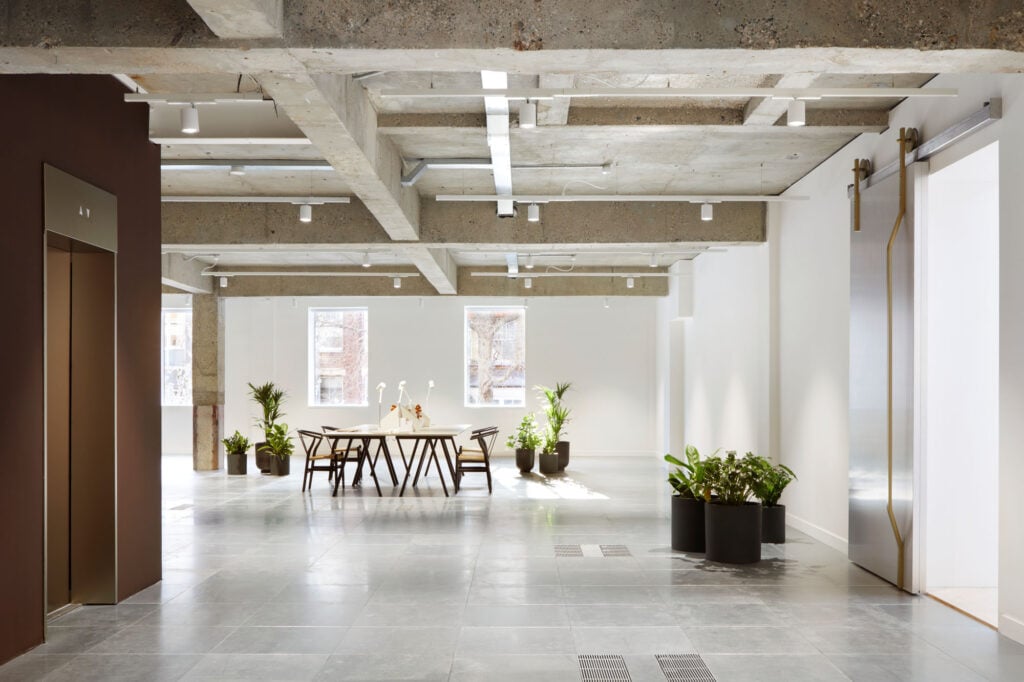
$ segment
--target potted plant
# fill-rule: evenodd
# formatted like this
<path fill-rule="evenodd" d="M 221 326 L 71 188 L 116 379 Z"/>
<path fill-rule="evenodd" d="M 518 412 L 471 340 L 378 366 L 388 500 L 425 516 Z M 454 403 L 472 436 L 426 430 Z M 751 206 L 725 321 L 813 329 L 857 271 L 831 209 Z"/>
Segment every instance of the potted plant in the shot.
<path fill-rule="evenodd" d="M 673 490 L 671 505 L 671 545 L 674 550 L 705 553 L 705 497 L 708 493 L 705 486 L 706 460 L 702 460 L 696 447 L 690 445 L 685 448 L 686 462 L 682 461 L 669 454 L 664 455 L 665 461 L 677 467 L 669 473 L 668 481 Z"/>
<path fill-rule="evenodd" d="M 760 473 L 754 489 L 754 495 L 762 502 L 762 543 L 786 543 L 785 506 L 777 504 L 784 490 L 797 477 L 791 469 L 782 464 L 774 465 L 766 459 L 759 457 Z"/>
<path fill-rule="evenodd" d="M 543 440 L 543 448 L 539 458 L 539 469 L 542 474 L 554 474 L 559 472 L 558 461 L 558 455 L 556 449 L 558 439 L 558 435 L 553 432 L 549 424 Z"/>
<path fill-rule="evenodd" d="M 262 473 L 266 473 L 270 470 L 271 460 L 265 449 L 267 442 L 277 420 L 283 416 L 281 409 L 285 395 L 284 391 L 277 388 L 273 382 L 268 382 L 259 386 L 255 386 L 251 383 L 248 384 L 251 398 L 261 407 L 262 417 L 256 420 L 256 424 L 264 433 L 265 438 L 264 442 L 257 442 L 255 446 L 256 464 Z"/>
<path fill-rule="evenodd" d="M 760 561 L 762 520 L 761 504 L 750 500 L 761 474 L 761 467 L 755 456 L 750 453 L 740 459 L 734 452 L 730 452 L 724 457 L 712 457 L 705 461 L 705 514 L 706 558 L 711 561 L 726 563 L 752 563 Z"/>
<path fill-rule="evenodd" d="M 558 437 L 555 450 L 559 456 L 559 471 L 564 470 L 569 462 L 570 450 L 568 441 L 561 438 L 565 435 L 564 425 L 569 421 L 570 410 L 563 405 L 563 398 L 565 394 L 571 387 L 571 382 L 557 383 L 554 389 L 543 386 L 537 386 L 536 389 L 540 392 L 544 411 L 550 428 L 555 428 Z"/>
<path fill-rule="evenodd" d="M 516 431 L 509 436 L 506 443 L 507 447 L 515 449 L 517 466 L 521 472 L 525 473 L 531 471 L 534 465 L 536 448 L 540 445 L 542 441 L 534 414 L 527 414 L 523 418 Z"/>
<path fill-rule="evenodd" d="M 228 471 L 228 475 L 245 475 L 247 472 L 247 451 L 250 444 L 249 440 L 236 430 L 231 437 L 223 439 L 222 442 L 225 446 L 227 455 Z"/>
<path fill-rule="evenodd" d="M 283 476 L 290 474 L 290 459 L 294 449 L 294 443 L 288 435 L 288 424 L 275 424 L 267 437 L 266 450 L 270 460 L 270 475 Z"/>

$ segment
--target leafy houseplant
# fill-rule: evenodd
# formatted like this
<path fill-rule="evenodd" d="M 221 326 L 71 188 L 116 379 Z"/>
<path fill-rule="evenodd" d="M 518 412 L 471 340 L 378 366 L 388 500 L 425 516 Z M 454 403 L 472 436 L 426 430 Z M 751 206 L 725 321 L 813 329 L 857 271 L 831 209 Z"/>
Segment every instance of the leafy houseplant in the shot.
<path fill-rule="evenodd" d="M 517 466 L 524 473 L 533 469 L 536 448 L 541 445 L 542 440 L 536 420 L 533 414 L 528 414 L 523 417 L 516 431 L 509 436 L 506 443 L 507 447 L 515 449 Z"/>
<path fill-rule="evenodd" d="M 702 460 L 696 447 L 689 445 L 685 449 L 686 461 L 681 461 L 669 453 L 664 456 L 665 461 L 677 467 L 669 473 L 668 481 L 673 490 L 671 506 L 672 534 L 672 548 L 679 551 L 698 552 L 705 552 L 705 499 L 710 497 L 710 491 L 705 483 L 707 460 Z"/>
<path fill-rule="evenodd" d="M 542 474 L 551 474 L 558 473 L 558 455 L 556 450 L 558 439 L 557 433 L 556 435 L 549 425 L 545 432 L 543 440 L 543 447 L 539 459 L 539 469 Z"/>
<path fill-rule="evenodd" d="M 782 464 L 774 465 L 766 459 L 757 457 L 761 472 L 754 490 L 754 495 L 761 501 L 763 508 L 762 541 L 768 543 L 785 543 L 785 506 L 777 504 L 785 488 L 796 478 L 795 473 L 789 468 Z"/>
<path fill-rule="evenodd" d="M 288 435 L 288 424 L 275 424 L 267 437 L 266 449 L 270 458 L 270 474 L 280 476 L 288 475 L 290 468 L 290 458 L 294 451 L 294 443 Z"/>
<path fill-rule="evenodd" d="M 245 475 L 247 472 L 247 453 L 250 443 L 248 439 L 236 430 L 231 437 L 223 439 L 222 442 L 225 446 L 227 455 L 229 475 Z"/>
<path fill-rule="evenodd" d="M 705 513 L 706 555 L 708 560 L 726 563 L 752 563 L 760 561 L 762 516 L 760 503 L 748 501 L 760 484 L 763 468 L 759 458 L 750 453 L 740 459 L 734 452 L 729 452 L 726 456 L 709 458 L 705 464 L 705 485 L 709 495 L 717 495 L 716 499 L 706 496 L 707 503 Z"/>
<path fill-rule="evenodd" d="M 268 382 L 258 386 L 249 383 L 250 397 L 261 407 L 262 417 L 256 420 L 256 424 L 264 433 L 265 440 L 255 444 L 256 462 L 258 468 L 265 473 L 269 471 L 271 460 L 264 449 L 277 420 L 284 416 L 281 410 L 286 393 L 282 390 L 277 388 L 273 382 Z"/>
<path fill-rule="evenodd" d="M 543 386 L 534 387 L 540 394 L 544 413 L 547 419 L 549 430 L 554 430 L 556 437 L 556 451 L 558 455 L 558 467 L 560 471 L 565 469 L 569 461 L 569 441 L 562 439 L 565 434 L 564 428 L 569 419 L 570 410 L 564 406 L 563 399 L 565 394 L 571 387 L 571 382 L 557 383 L 554 388 Z"/>

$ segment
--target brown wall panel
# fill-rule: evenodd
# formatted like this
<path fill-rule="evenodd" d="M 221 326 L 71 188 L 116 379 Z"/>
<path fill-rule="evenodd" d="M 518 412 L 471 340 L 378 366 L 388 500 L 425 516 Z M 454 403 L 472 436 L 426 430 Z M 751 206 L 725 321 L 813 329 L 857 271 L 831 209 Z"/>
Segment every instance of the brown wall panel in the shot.
<path fill-rule="evenodd" d="M 69 427 L 70 421 L 70 285 L 71 253 L 48 246 L 46 271 L 47 307 L 46 319 L 47 367 L 46 389 L 47 421 L 46 483 L 47 501 L 47 612 L 69 603 L 70 493 Z"/>
<path fill-rule="evenodd" d="M 12 292 L 5 305 L 5 324 L 17 333 L 0 334 L 0 383 L 11 396 L 0 413 L 0 426 L 6 439 L 5 473 L 0 483 L 0 585 L 0 663 L 42 642 L 44 625 L 43 516 L 43 417 L 44 413 L 43 368 L 43 229 L 42 164 L 46 162 L 118 196 L 117 341 L 117 465 L 118 599 L 122 598 L 160 579 L 160 423 L 159 362 L 160 262 L 159 148 L 148 141 L 148 111 L 145 105 L 123 103 L 124 88 L 110 76 L 0 76 L 0 130 L 5 130 L 0 157 L 0 233 L 6 257 L 0 272 L 0 290 Z"/>

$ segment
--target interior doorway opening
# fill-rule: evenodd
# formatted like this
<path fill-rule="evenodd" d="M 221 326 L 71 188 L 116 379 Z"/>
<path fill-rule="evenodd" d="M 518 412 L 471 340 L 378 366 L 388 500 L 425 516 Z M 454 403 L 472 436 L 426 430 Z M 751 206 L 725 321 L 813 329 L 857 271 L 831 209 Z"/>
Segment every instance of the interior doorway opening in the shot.
<path fill-rule="evenodd" d="M 998 146 L 995 142 L 931 174 L 928 183 L 924 331 L 926 346 L 923 366 L 925 417 L 925 496 L 924 589 L 930 595 L 996 628 L 998 621 L 998 548 L 999 471 L 998 462 L 999 246 Z"/>

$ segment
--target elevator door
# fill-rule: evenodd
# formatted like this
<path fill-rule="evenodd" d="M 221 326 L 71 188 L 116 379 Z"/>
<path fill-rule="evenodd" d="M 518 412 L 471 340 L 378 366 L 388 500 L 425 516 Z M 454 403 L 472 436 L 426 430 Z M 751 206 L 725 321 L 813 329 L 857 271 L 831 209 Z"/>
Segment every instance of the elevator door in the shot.
<path fill-rule="evenodd" d="M 46 330 L 47 360 L 46 406 L 47 412 L 46 454 L 47 544 L 47 611 L 52 612 L 70 603 L 70 339 L 71 253 L 48 245 L 47 250 Z"/>

